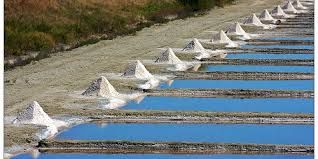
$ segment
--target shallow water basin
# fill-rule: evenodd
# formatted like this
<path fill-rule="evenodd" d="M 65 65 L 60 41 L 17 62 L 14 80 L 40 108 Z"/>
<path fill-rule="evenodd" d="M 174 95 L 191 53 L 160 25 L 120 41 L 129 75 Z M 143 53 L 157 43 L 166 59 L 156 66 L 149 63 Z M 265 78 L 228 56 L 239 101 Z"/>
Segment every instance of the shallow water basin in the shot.
<path fill-rule="evenodd" d="M 166 124 L 132 123 L 128 124 L 124 123 L 107 123 L 100 125 L 89 123 L 75 126 L 63 132 L 57 136 L 57 139 L 74 140 L 116 140 L 139 141 L 148 141 L 187 142 L 213 142 L 236 143 L 272 144 L 299 144 L 312 145 L 314 141 L 314 125 L 268 125 L 246 124 Z"/>
<path fill-rule="evenodd" d="M 200 71 L 213 72 L 219 71 L 221 72 L 234 71 L 241 72 L 245 71 L 250 72 L 298 72 L 313 73 L 314 71 L 314 67 L 310 66 L 276 66 L 258 65 L 209 65 L 205 66 L 202 66 L 200 70 Z"/>
<path fill-rule="evenodd" d="M 276 112 L 299 113 L 313 113 L 314 106 L 313 99 L 302 99 L 298 98 L 292 99 L 268 98 L 247 99 L 225 98 L 193 98 L 171 97 L 145 97 L 139 104 L 132 102 L 125 106 L 120 109 L 143 110 L 162 110 L 185 111 L 207 111 L 230 112 Z"/>
<path fill-rule="evenodd" d="M 170 86 L 164 84 L 160 87 L 163 88 L 205 88 L 226 89 L 263 89 L 284 90 L 313 90 L 314 86 L 314 81 L 312 80 L 174 80 Z"/>

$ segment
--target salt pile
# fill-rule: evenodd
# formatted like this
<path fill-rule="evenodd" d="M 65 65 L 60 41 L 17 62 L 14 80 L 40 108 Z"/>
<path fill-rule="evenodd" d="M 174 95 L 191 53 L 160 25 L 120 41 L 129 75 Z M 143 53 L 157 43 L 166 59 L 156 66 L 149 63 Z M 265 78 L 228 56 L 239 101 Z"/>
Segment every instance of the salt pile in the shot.
<path fill-rule="evenodd" d="M 91 83 L 89 87 L 82 93 L 82 95 L 89 96 L 93 96 L 110 97 L 118 97 L 119 95 L 119 94 L 106 78 L 107 77 L 102 76 L 101 77 Z"/>
<path fill-rule="evenodd" d="M 264 27 L 262 28 L 267 29 L 271 28 L 269 26 L 262 23 L 258 17 L 254 14 L 252 15 L 245 20 L 243 24 L 252 25 L 260 27 Z"/>
<path fill-rule="evenodd" d="M 33 102 L 29 104 L 27 108 L 23 111 L 19 112 L 16 118 L 13 122 L 13 124 L 33 124 L 40 125 L 49 126 L 53 125 L 54 122 L 53 121 L 43 110 L 41 106 L 35 101 L 33 101 Z"/>
<path fill-rule="evenodd" d="M 178 64 L 183 63 L 175 54 L 171 48 L 168 48 L 166 51 L 162 52 L 160 56 L 155 60 L 156 63 L 161 62 L 161 63 L 164 62 L 170 64 Z"/>
<path fill-rule="evenodd" d="M 304 6 L 303 6 L 299 0 L 296 0 L 292 3 L 293 5 L 296 9 L 303 9 L 304 10 L 308 8 Z"/>
<path fill-rule="evenodd" d="M 237 35 L 242 36 L 242 39 L 245 40 L 251 39 L 250 35 L 243 30 L 243 29 L 237 21 L 235 24 L 231 25 L 225 33 L 229 35 Z"/>
<path fill-rule="evenodd" d="M 283 11 L 285 11 L 287 13 L 298 13 L 298 12 L 294 7 L 290 1 L 289 1 L 282 7 Z"/>
<path fill-rule="evenodd" d="M 64 126 L 67 124 L 62 121 L 55 121 L 50 118 L 47 113 L 45 113 L 40 105 L 35 101 L 31 102 L 26 109 L 19 113 L 18 114 L 16 118 L 13 122 L 13 124 L 33 124 L 37 125 L 46 126 L 46 129 L 42 130 L 41 131 L 41 132 L 36 134 L 37 136 L 40 140 L 48 138 L 54 136 L 58 131 L 58 127 L 60 126 Z"/>
<path fill-rule="evenodd" d="M 137 78 L 138 79 L 146 80 L 149 79 L 153 78 L 153 76 L 145 67 L 138 59 L 137 61 L 129 64 L 123 74 L 123 76 L 133 76 Z"/>
<path fill-rule="evenodd" d="M 214 44 L 227 44 L 226 47 L 236 47 L 239 45 L 235 43 L 225 34 L 226 33 L 222 30 L 220 30 L 219 33 L 216 34 L 212 36 L 211 40 L 209 41 L 212 42 Z"/>
<path fill-rule="evenodd" d="M 271 15 L 275 17 L 279 17 L 288 18 L 292 16 L 286 14 L 282 9 L 279 4 L 278 6 L 277 6 L 271 11 Z"/>
<path fill-rule="evenodd" d="M 205 50 L 203 46 L 201 44 L 198 39 L 195 38 L 185 46 L 182 50 L 183 51 L 188 51 L 199 52 L 203 50 Z"/>
<path fill-rule="evenodd" d="M 169 70 L 176 71 L 183 71 L 187 70 L 187 69 L 192 66 L 189 66 L 180 60 L 175 54 L 171 48 L 168 48 L 167 50 L 162 53 L 161 54 L 155 61 L 157 63 L 165 63 L 169 64 L 174 65 L 174 68 L 173 68 Z"/>
<path fill-rule="evenodd" d="M 273 18 L 270 14 L 266 8 L 265 10 L 263 10 L 259 17 L 260 20 L 269 21 L 273 23 L 276 23 L 277 20 Z"/>

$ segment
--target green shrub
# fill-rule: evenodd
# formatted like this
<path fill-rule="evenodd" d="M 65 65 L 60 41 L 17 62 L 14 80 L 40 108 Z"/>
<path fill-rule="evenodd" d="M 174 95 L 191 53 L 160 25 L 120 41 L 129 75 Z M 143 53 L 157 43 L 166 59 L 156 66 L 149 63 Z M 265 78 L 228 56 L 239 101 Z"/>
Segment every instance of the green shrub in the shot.
<path fill-rule="evenodd" d="M 23 43 L 23 49 L 33 51 L 40 51 L 40 50 L 52 48 L 55 44 L 55 42 L 51 35 L 41 32 L 37 32 L 37 31 L 35 32 L 30 32 L 25 34 L 22 39 Z"/>

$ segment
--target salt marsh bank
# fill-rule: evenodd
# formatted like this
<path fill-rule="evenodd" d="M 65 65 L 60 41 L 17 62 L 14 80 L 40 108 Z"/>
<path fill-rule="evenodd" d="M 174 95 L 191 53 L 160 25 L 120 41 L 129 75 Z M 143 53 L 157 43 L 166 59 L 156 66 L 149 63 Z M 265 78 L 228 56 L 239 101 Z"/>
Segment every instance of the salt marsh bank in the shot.
<path fill-rule="evenodd" d="M 207 15 L 174 21 L 144 29 L 135 36 L 127 36 L 104 41 L 67 52 L 57 54 L 49 58 L 5 72 L 5 149 L 7 157 L 22 158 L 38 157 L 43 158 L 65 157 L 74 155 L 79 158 L 110 157 L 119 157 L 126 153 L 128 157 L 180 157 L 173 154 L 190 154 L 186 157 L 219 157 L 248 158 L 252 156 L 259 158 L 313 158 L 314 119 L 313 108 L 314 56 L 313 39 L 313 1 L 305 0 L 286 1 L 240 0 L 237 4 L 211 10 Z"/>

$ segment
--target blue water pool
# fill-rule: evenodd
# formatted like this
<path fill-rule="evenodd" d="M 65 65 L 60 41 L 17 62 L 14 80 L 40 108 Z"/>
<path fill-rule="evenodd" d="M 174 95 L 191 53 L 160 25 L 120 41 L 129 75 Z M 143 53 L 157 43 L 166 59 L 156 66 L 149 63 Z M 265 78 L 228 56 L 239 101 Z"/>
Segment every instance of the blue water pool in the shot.
<path fill-rule="evenodd" d="M 248 48 L 263 49 L 263 48 L 266 49 L 309 49 L 313 50 L 314 49 L 314 45 L 242 45 L 241 48 Z"/>
<path fill-rule="evenodd" d="M 312 80 L 174 80 L 172 84 L 169 86 L 165 84 L 162 85 L 161 88 L 206 88 L 225 89 L 264 89 L 285 90 L 313 90 L 314 86 L 314 81 Z"/>
<path fill-rule="evenodd" d="M 231 112 L 277 112 L 300 113 L 313 113 L 314 105 L 313 99 L 290 99 L 272 98 L 264 99 L 266 98 L 254 99 L 247 99 L 225 98 L 193 98 L 171 97 L 147 97 L 138 104 L 134 102 L 132 102 L 125 106 L 120 109 L 145 110 L 163 110 L 202 111 L 208 111 Z"/>
<path fill-rule="evenodd" d="M 207 158 L 212 159 L 312 159 L 315 157 L 312 155 L 252 155 L 230 154 L 205 154 L 207 155 L 191 154 L 78 154 L 74 154 L 68 153 L 70 154 L 40 154 L 40 156 L 36 159 L 55 159 L 59 158 L 68 159 L 118 159 L 170 159 L 185 159 L 183 158 L 192 159 L 203 159 Z M 12 158 L 13 159 L 34 159 L 31 155 L 27 154 L 23 154 Z"/>
<path fill-rule="evenodd" d="M 313 41 L 314 39 L 314 37 L 309 37 L 310 36 L 306 37 L 276 37 L 262 38 L 258 38 L 258 39 L 273 40 L 289 40 L 293 41 L 291 40 L 302 41 Z"/>
<path fill-rule="evenodd" d="M 237 143 L 273 144 L 301 144 L 312 145 L 314 141 L 314 125 L 268 125 L 246 124 L 159 124 L 139 123 L 141 124 L 131 123 L 127 124 L 123 123 L 111 123 L 101 126 L 95 124 L 89 123 L 75 126 L 63 132 L 57 136 L 57 139 L 84 140 L 117 140 L 140 141 L 169 141 L 174 142 L 178 141 L 191 142 L 214 142 Z"/>
<path fill-rule="evenodd" d="M 245 54 L 239 53 L 235 53 L 231 54 L 228 54 L 226 58 L 231 59 L 314 59 L 314 54 L 268 54 L 254 53 L 256 54 L 249 53 Z"/>
<path fill-rule="evenodd" d="M 253 72 L 298 72 L 313 73 L 314 71 L 314 67 L 312 66 L 276 66 L 258 65 L 208 65 L 207 67 L 203 66 L 201 70 L 203 71 L 212 72 L 218 71 L 222 72 L 231 71 L 244 72 L 242 71 Z"/>

